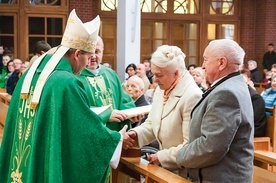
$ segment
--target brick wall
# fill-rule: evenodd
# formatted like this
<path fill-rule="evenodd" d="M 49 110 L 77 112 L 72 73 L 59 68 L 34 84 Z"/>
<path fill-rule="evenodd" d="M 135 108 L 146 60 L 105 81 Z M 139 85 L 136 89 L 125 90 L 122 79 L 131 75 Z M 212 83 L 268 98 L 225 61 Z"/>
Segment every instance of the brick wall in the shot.
<path fill-rule="evenodd" d="M 251 59 L 258 61 L 258 67 L 261 72 L 262 70 L 262 59 L 264 54 L 267 50 L 267 45 L 271 42 L 276 45 L 276 0 L 241 0 L 241 29 L 240 40 L 241 46 L 246 50 L 245 62 Z"/>
<path fill-rule="evenodd" d="M 255 59 L 255 39 L 254 35 L 256 30 L 255 29 L 256 15 L 255 10 L 256 12 L 256 5 L 255 0 L 242 0 L 241 3 L 241 16 L 240 35 L 240 43 L 246 53 L 245 58 L 245 63 L 247 60 L 254 59 Z"/>
<path fill-rule="evenodd" d="M 77 14 L 82 21 L 85 22 L 89 21 L 96 17 L 98 14 L 99 0 L 69 0 L 69 10 L 76 9 Z"/>

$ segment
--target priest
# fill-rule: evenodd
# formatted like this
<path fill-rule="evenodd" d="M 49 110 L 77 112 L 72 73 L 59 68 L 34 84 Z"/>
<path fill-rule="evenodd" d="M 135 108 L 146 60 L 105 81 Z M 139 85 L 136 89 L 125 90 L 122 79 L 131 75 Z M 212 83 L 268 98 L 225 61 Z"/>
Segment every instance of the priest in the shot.
<path fill-rule="evenodd" d="M 24 182 L 32 183 L 43 182 L 95 182 L 100 183 L 105 182 L 109 171 L 109 165 L 116 167 L 118 163 L 122 145 L 122 135 L 125 134 L 126 126 L 120 132 L 112 131 L 106 127 L 99 117 L 90 110 L 87 97 L 82 84 L 75 75 L 80 73 L 82 69 L 86 66 L 94 51 L 100 24 L 99 16 L 90 22 L 82 23 L 76 14 L 74 9 L 69 16 L 67 24 L 62 40 L 61 45 L 51 54 L 46 53 L 39 57 L 30 68 L 21 78 L 17 85 L 12 98 L 7 116 L 3 140 L 0 152 L 0 179 L 2 183 L 13 182 L 19 183 Z"/>

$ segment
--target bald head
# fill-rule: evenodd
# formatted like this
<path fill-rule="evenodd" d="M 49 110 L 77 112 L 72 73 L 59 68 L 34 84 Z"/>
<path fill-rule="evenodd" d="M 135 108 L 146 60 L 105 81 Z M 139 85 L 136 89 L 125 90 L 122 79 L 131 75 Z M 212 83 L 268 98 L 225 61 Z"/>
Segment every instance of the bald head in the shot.
<path fill-rule="evenodd" d="M 126 92 L 134 99 L 132 100 L 136 100 L 143 94 L 144 90 L 144 84 L 143 80 L 139 77 L 135 75 L 131 77 L 127 80 L 127 82 L 125 88 Z"/>
<path fill-rule="evenodd" d="M 98 68 L 100 63 L 102 63 L 103 53 L 104 48 L 104 44 L 102 39 L 99 35 L 97 38 L 97 40 L 96 49 L 94 54 L 92 55 L 91 59 L 90 59 L 87 67 L 89 68 L 87 69 L 94 70 Z"/>
<path fill-rule="evenodd" d="M 144 64 L 139 64 L 138 66 L 137 64 L 136 70 L 136 74 L 141 78 L 143 78 L 146 74 L 146 69 Z"/>

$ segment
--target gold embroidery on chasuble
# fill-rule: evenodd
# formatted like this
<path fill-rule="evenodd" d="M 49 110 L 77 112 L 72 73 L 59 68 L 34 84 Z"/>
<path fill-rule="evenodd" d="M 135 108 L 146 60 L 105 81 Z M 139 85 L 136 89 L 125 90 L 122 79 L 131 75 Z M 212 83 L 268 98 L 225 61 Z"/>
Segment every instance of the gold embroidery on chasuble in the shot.
<path fill-rule="evenodd" d="M 105 80 L 105 78 L 101 75 L 93 77 L 86 77 L 88 81 L 90 84 L 90 88 L 91 96 L 93 99 L 93 104 L 96 106 L 105 106 L 111 104 L 112 104 L 112 109 L 114 108 L 113 93 L 109 85 L 109 82 Z"/>
<path fill-rule="evenodd" d="M 32 109 L 31 108 L 30 106 L 33 94 L 33 87 L 31 87 L 30 95 L 25 99 L 20 99 L 17 119 L 16 124 L 16 128 L 17 130 L 15 134 L 13 146 L 15 146 L 15 147 L 12 153 L 13 158 L 12 161 L 12 165 L 13 165 L 11 170 L 12 172 L 10 176 L 12 179 L 12 183 L 22 183 L 22 182 L 21 178 L 25 175 L 23 175 L 22 169 L 27 166 L 28 162 L 28 159 L 30 155 L 31 143 L 31 141 L 33 129 L 34 118 L 36 110 Z"/>

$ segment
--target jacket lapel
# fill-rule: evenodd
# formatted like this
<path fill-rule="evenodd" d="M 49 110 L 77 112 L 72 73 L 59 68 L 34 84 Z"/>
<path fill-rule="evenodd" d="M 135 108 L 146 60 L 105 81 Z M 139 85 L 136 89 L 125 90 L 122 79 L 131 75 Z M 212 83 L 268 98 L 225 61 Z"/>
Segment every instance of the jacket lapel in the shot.
<path fill-rule="evenodd" d="M 190 84 L 186 82 L 181 81 L 184 80 L 188 81 L 187 77 L 191 77 L 186 71 L 183 76 L 179 81 L 179 82 L 172 91 L 170 95 L 168 100 L 164 106 L 164 107 L 162 115 L 162 119 L 166 117 L 170 114 L 172 110 L 174 110 L 181 97 L 186 89 L 186 87 Z"/>

